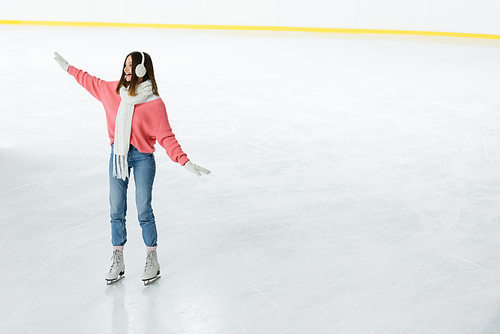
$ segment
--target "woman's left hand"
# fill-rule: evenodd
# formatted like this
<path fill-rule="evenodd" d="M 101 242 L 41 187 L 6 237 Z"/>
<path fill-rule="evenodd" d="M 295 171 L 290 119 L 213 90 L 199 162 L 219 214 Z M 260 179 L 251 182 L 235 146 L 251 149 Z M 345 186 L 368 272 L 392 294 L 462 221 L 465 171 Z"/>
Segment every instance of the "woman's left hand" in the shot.
<path fill-rule="evenodd" d="M 192 163 L 191 161 L 188 161 L 184 166 L 187 170 L 199 176 L 201 176 L 201 173 L 203 173 L 207 175 L 211 173 L 212 172 L 202 167 Z"/>

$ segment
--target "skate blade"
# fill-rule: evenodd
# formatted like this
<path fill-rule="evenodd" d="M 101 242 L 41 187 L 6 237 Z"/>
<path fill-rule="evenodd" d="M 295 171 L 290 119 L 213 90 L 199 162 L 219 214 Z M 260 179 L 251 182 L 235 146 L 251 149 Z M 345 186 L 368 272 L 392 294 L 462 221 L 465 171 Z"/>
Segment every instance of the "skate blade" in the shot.
<path fill-rule="evenodd" d="M 144 286 L 147 286 L 155 282 L 161 278 L 161 276 L 157 276 L 151 279 L 145 280 L 143 280 L 144 284 Z"/>
<path fill-rule="evenodd" d="M 125 276 L 123 275 L 118 278 L 113 280 L 107 280 L 106 278 L 107 285 L 109 285 L 107 286 L 112 285 L 122 280 Z"/>

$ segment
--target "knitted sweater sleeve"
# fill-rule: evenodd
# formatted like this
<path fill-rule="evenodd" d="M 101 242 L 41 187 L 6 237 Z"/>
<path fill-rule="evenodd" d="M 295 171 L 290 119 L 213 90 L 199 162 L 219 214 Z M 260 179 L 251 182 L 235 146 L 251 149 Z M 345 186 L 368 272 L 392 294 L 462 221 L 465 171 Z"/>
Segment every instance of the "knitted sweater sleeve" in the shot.
<path fill-rule="evenodd" d="M 163 106 L 163 111 L 160 113 L 158 121 L 158 127 L 156 133 L 156 139 L 161 146 L 165 149 L 167 154 L 171 159 L 171 160 L 180 164 L 184 166 L 189 159 L 186 153 L 184 153 L 173 132 L 168 120 L 168 117 L 166 111 Z"/>
<path fill-rule="evenodd" d="M 103 84 L 106 82 L 102 80 L 74 67 L 73 65 L 68 68 L 68 73 L 74 77 L 79 84 L 83 87 L 93 96 L 98 100 L 102 102 L 102 98 L 101 93 Z"/>

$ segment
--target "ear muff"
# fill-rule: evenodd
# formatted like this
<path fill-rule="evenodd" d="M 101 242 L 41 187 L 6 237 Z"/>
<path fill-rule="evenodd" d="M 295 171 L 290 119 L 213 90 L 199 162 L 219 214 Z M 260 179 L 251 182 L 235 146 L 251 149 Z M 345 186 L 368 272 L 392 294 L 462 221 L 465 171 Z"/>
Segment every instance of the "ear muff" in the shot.
<path fill-rule="evenodd" d="M 138 64 L 135 69 L 135 73 L 137 77 L 144 77 L 147 71 L 144 65 L 145 59 L 145 57 L 142 51 L 141 53 L 142 57 L 142 61 L 141 64 Z"/>

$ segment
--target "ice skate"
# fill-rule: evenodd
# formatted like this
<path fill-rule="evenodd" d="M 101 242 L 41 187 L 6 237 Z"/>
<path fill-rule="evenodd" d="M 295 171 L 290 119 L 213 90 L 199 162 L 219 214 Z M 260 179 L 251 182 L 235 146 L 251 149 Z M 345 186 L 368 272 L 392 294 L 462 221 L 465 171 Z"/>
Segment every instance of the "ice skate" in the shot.
<path fill-rule="evenodd" d="M 146 286 L 155 282 L 160 278 L 161 278 L 160 273 L 160 267 L 158 262 L 157 255 L 156 251 L 148 251 L 147 254 L 146 262 L 144 272 L 142 275 L 142 281 L 143 281 L 145 286 Z"/>
<path fill-rule="evenodd" d="M 110 285 L 115 283 L 119 281 L 124 278 L 125 265 L 124 264 L 123 251 L 118 250 L 114 250 L 113 252 L 112 259 L 112 264 L 109 270 L 106 274 L 105 279 L 107 281 L 107 285 Z"/>

